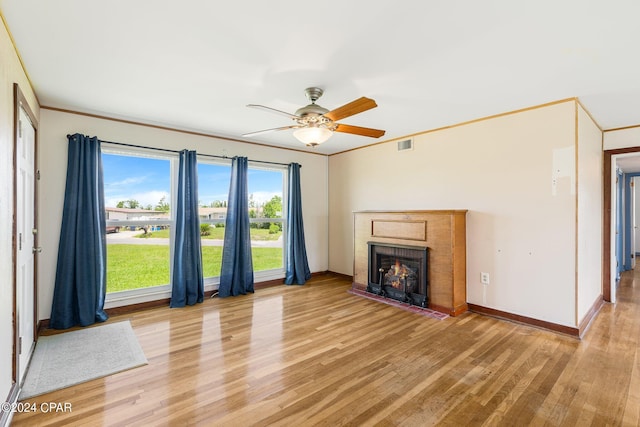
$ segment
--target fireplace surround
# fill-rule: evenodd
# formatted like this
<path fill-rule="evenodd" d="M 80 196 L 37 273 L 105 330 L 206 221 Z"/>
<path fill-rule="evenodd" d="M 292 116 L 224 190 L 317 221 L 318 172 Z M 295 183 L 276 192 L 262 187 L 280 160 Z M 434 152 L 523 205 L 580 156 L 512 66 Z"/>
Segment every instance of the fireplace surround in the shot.
<path fill-rule="evenodd" d="M 416 210 L 412 211 L 359 211 L 354 213 L 354 261 L 353 288 L 364 292 L 372 282 L 375 288 L 380 283 L 379 270 L 370 281 L 369 254 L 369 242 L 386 245 L 407 246 L 427 248 L 426 253 L 427 266 L 426 273 L 427 285 L 425 303 L 427 308 L 455 316 L 467 311 L 466 290 L 466 210 Z"/>

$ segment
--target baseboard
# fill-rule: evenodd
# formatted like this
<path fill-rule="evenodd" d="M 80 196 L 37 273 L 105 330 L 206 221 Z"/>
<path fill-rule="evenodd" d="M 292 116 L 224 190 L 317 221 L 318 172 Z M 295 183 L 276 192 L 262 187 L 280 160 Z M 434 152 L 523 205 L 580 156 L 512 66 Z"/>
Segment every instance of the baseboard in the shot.
<path fill-rule="evenodd" d="M 352 288 L 363 291 L 366 290 L 367 286 L 368 285 L 358 283 L 356 282 L 352 282 Z"/>
<path fill-rule="evenodd" d="M 259 289 L 268 287 L 281 285 L 284 284 L 284 278 L 279 278 L 281 279 L 276 279 L 267 281 L 259 282 L 254 285 L 255 289 Z M 311 279 L 317 278 L 329 275 L 333 277 L 351 277 L 337 273 L 335 273 L 328 271 L 315 272 L 311 274 Z"/>
<path fill-rule="evenodd" d="M 456 317 L 468 311 L 468 306 L 466 303 L 457 307 L 449 308 L 431 303 L 427 305 L 429 309 L 448 314 L 453 317 Z"/>
<path fill-rule="evenodd" d="M 590 326 L 592 322 L 603 306 L 604 306 L 605 302 L 601 293 L 598 297 L 579 325 L 578 330 L 579 328 L 579 335 L 581 338 Z"/>
<path fill-rule="evenodd" d="M 4 410 L 7 405 L 9 409 L 14 408 L 17 402 L 20 388 L 17 383 L 14 383 L 11 388 L 7 397 L 3 405 L 3 409 L 0 413 L 0 427 L 9 427 L 14 413 L 12 410 Z"/>
<path fill-rule="evenodd" d="M 156 300 L 140 303 L 126 305 L 105 309 L 105 312 L 110 316 L 126 314 L 159 307 L 168 307 L 170 303 L 169 297 Z M 254 285 L 255 290 L 284 284 L 284 280 L 282 277 L 281 279 L 277 279 L 260 282 L 256 282 Z M 49 329 L 49 323 L 50 319 L 43 319 L 38 322 L 38 336 L 45 329 Z M 316 278 L 329 274 L 333 276 L 343 277 L 351 277 L 327 271 L 318 272 L 312 273 L 312 278 Z M 211 297 L 214 292 L 218 290 L 211 290 L 204 293 L 205 300 Z"/>
<path fill-rule="evenodd" d="M 577 338 L 581 337 L 579 328 L 571 327 L 524 316 L 473 304 L 468 304 L 469 310 L 473 312 L 515 322 L 564 334 Z"/>
<path fill-rule="evenodd" d="M 316 273 L 319 275 L 325 274 L 326 275 L 330 275 L 339 279 L 352 282 L 353 280 L 353 276 L 351 275 L 344 274 L 335 272 L 328 270 L 322 273 Z"/>

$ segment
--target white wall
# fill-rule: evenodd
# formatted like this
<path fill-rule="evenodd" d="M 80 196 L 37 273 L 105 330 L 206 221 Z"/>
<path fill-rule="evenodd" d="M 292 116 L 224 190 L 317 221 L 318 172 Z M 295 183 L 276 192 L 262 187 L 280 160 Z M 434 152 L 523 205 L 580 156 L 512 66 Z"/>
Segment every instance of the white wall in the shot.
<path fill-rule="evenodd" d="M 291 150 L 280 149 L 195 135 L 74 114 L 47 109 L 41 110 L 40 154 L 41 187 L 39 205 L 41 226 L 40 245 L 43 249 L 39 265 L 40 278 L 39 291 L 40 304 L 39 313 L 40 319 L 49 319 L 53 294 L 64 194 L 67 163 L 67 134 L 80 133 L 97 137 L 102 140 L 175 150 L 193 149 L 202 154 L 237 156 L 246 156 L 250 159 L 285 163 L 296 162 L 302 165 L 301 180 L 305 233 L 310 268 L 312 272 L 326 271 L 328 267 L 328 212 L 327 157 Z"/>
<path fill-rule="evenodd" d="M 467 220 L 467 302 L 563 325 L 576 326 L 576 264 L 575 101 L 568 101 L 420 135 L 414 138 L 415 149 L 398 153 L 395 141 L 330 156 L 329 163 L 329 269 L 343 274 L 353 274 L 353 212 L 361 210 L 468 209 Z M 480 284 L 480 272 L 490 272 L 491 283 L 487 286 Z"/>
<path fill-rule="evenodd" d="M 4 25 L 0 23 L 0 401 L 4 401 L 8 395 L 12 382 L 13 319 L 13 271 L 12 262 L 13 256 L 12 237 L 13 217 L 13 155 L 14 105 L 13 84 L 18 83 L 22 92 L 34 114 L 38 117 L 39 113 L 37 101 L 19 61 Z"/>
<path fill-rule="evenodd" d="M 604 132 L 604 150 L 609 150 L 640 146 L 640 127 L 631 128 Z"/>
<path fill-rule="evenodd" d="M 603 139 L 602 132 L 585 111 L 578 106 L 578 206 L 577 228 L 578 232 L 577 275 L 577 325 L 581 322 L 597 300 L 602 297 L 602 255 L 603 173 Z"/>

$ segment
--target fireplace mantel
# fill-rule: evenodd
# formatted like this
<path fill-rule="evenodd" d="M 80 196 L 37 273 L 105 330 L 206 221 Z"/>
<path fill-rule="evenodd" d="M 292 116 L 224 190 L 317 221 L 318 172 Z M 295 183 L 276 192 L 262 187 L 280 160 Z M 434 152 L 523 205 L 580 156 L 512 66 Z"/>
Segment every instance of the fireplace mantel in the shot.
<path fill-rule="evenodd" d="M 429 308 L 455 316 L 467 311 L 466 291 L 466 210 L 415 210 L 413 211 L 362 211 L 354 213 L 354 287 L 364 291 L 368 281 L 368 242 L 376 242 L 401 245 L 417 245 L 429 247 Z"/>

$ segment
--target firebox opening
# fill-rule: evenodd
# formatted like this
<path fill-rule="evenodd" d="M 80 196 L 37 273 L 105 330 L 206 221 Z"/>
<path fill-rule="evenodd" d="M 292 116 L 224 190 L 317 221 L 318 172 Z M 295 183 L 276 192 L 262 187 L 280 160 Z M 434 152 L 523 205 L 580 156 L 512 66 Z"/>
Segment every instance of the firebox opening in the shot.
<path fill-rule="evenodd" d="M 428 304 L 428 247 L 397 245 L 375 242 L 368 242 L 369 250 L 369 277 L 367 291 L 379 295 L 426 308 Z"/>

